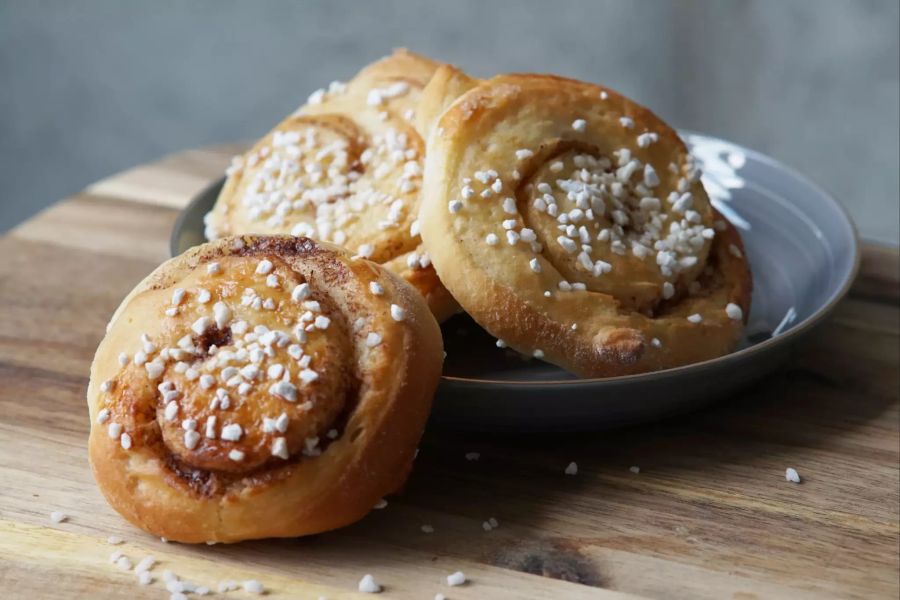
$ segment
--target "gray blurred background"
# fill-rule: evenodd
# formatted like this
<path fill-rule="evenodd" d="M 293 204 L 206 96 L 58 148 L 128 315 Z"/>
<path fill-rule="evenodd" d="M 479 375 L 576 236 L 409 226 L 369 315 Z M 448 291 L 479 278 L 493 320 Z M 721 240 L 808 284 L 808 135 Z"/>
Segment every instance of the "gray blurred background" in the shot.
<path fill-rule="evenodd" d="M 849 208 L 865 237 L 897 242 L 900 221 L 898 35 L 900 4 L 897 0 L 784 0 L 574 1 L 405 0 L 344 2 L 256 1 L 30 1 L 0 0 L 0 230 L 7 229 L 45 206 L 108 174 L 180 149 L 260 136 L 324 83 L 349 77 L 361 66 L 400 45 L 454 63 L 480 76 L 503 71 L 547 71 L 604 83 L 644 103 L 675 125 L 721 136 L 769 154 L 797 168 L 835 194 Z"/>

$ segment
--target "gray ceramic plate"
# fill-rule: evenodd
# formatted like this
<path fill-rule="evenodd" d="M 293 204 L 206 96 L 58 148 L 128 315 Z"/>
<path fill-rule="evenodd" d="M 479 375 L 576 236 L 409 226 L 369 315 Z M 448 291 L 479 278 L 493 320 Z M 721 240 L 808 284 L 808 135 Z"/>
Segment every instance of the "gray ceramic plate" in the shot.
<path fill-rule="evenodd" d="M 729 395 L 772 370 L 783 360 L 791 344 L 820 321 L 847 291 L 858 269 L 859 253 L 855 230 L 846 212 L 831 196 L 797 173 L 766 156 L 716 138 L 685 132 L 681 134 L 703 166 L 705 185 L 717 208 L 741 230 L 755 280 L 746 338 L 737 352 L 714 360 L 650 374 L 604 379 L 577 379 L 557 367 L 496 348 L 493 339 L 463 314 L 443 324 L 447 359 L 433 414 L 433 424 L 461 429 L 499 431 L 567 431 L 615 426 L 661 417 L 694 408 L 713 399 Z M 211 209 L 222 185 L 221 179 L 199 194 L 178 218 L 170 244 L 174 256 L 203 241 L 203 216 Z"/>

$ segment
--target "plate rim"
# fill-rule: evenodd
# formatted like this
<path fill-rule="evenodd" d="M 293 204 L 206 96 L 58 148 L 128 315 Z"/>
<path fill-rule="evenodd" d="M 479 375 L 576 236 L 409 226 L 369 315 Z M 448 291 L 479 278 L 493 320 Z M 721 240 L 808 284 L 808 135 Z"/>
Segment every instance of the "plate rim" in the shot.
<path fill-rule="evenodd" d="M 834 208 L 842 219 L 842 224 L 848 227 L 851 235 L 853 259 L 851 268 L 839 287 L 810 315 L 783 333 L 753 345 L 719 357 L 653 372 L 598 378 L 559 379 L 534 381 L 491 379 L 441 375 L 442 381 L 467 387 L 500 387 L 505 386 L 519 388 L 598 386 L 604 384 L 624 384 L 639 381 L 646 382 L 680 376 L 693 371 L 700 371 L 716 366 L 726 366 L 731 363 L 739 363 L 771 348 L 791 343 L 809 331 L 832 313 L 837 304 L 846 296 L 857 277 L 860 269 L 862 254 L 858 229 L 849 212 L 836 198 L 823 187 L 794 168 L 763 153 L 719 137 L 687 129 L 678 129 L 679 137 L 692 136 L 723 142 L 741 151 L 758 162 L 782 171 L 809 187 Z M 170 239 L 170 254 L 176 257 L 177 243 L 190 210 L 199 199 L 205 197 L 212 189 L 224 185 L 226 177 L 220 176 L 201 189 L 180 212 L 175 222 Z"/>
<path fill-rule="evenodd" d="M 198 201 L 206 196 L 210 191 L 216 187 L 223 186 L 226 179 L 226 176 L 219 176 L 206 185 L 192 196 L 188 203 L 180 210 L 173 226 L 172 232 L 169 237 L 169 250 L 170 258 L 180 255 L 178 242 L 184 229 L 187 218 Z M 203 238 L 206 239 L 204 230 Z"/>

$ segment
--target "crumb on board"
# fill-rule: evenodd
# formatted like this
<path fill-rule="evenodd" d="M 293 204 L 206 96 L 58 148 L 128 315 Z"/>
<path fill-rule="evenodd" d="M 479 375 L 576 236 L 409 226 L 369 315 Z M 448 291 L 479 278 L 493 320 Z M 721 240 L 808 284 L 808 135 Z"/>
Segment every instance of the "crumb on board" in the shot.
<path fill-rule="evenodd" d="M 379 593 L 382 591 L 382 587 L 374 578 L 371 574 L 365 574 L 359 582 L 358 587 L 358 591 L 364 593 Z"/>

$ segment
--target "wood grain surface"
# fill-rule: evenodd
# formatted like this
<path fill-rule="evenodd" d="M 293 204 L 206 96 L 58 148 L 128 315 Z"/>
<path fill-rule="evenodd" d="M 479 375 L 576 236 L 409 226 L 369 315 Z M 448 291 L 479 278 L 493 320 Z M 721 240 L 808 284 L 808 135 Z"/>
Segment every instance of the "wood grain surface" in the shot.
<path fill-rule="evenodd" d="M 442 592 L 448 599 L 521 598 L 897 598 L 900 591 L 900 442 L 898 405 L 900 326 L 897 249 L 867 247 L 859 282 L 829 320 L 797 348 L 790 363 L 765 381 L 709 409 L 656 424 L 590 435 L 517 437 L 469 436 L 429 430 L 405 492 L 355 526 L 310 538 L 198 547 L 164 543 L 128 525 L 106 505 L 91 478 L 85 449 L 89 427 L 85 397 L 90 360 L 112 311 L 132 286 L 167 256 L 168 238 L 179 208 L 223 169 L 233 148 L 189 151 L 110 177 L 41 213 L 0 239 L 0 522 L 0 595 L 4 598 L 169 598 L 162 581 L 163 568 L 214 589 L 219 580 L 259 579 L 273 598 L 355 598 L 358 580 L 368 572 L 386 587 L 381 597 L 429 599 Z M 158 561 L 152 586 L 138 586 L 135 574 L 117 569 L 107 558 L 118 549 L 135 562 L 152 553 Z M 461 569 L 470 580 L 462 587 L 447 587 L 445 576 Z M 799 485 L 785 482 L 785 467 L 796 467 L 804 481 Z M 70 515 L 63 524 L 50 522 L 51 510 Z M 500 527 L 486 533 L 481 524 L 494 516 Z M 570 460 L 579 463 L 576 477 L 563 474 Z M 120 547 L 107 544 L 109 534 L 126 539 Z M 467 452 L 480 452 L 479 461 L 466 460 Z M 228 597 L 251 597 L 238 590 Z"/>

